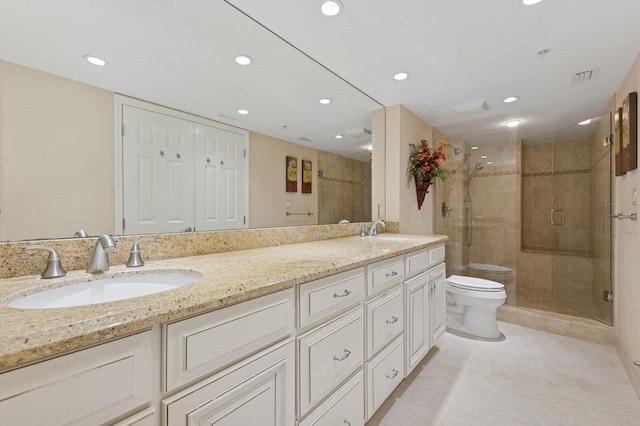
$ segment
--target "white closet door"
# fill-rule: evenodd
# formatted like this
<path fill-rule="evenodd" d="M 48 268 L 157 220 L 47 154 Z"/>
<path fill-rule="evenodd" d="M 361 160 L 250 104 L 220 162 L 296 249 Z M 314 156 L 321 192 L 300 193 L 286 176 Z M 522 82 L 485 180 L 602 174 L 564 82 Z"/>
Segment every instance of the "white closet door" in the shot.
<path fill-rule="evenodd" d="M 188 121 L 129 106 L 123 104 L 123 123 L 124 127 L 123 144 L 123 205 L 125 223 L 124 234 L 132 234 L 178 232 L 193 226 L 193 123 Z"/>
<path fill-rule="evenodd" d="M 234 229 L 246 227 L 247 203 L 247 193 L 246 172 L 247 162 L 245 154 L 246 146 L 246 137 L 242 134 L 196 123 L 195 164 L 194 186 L 195 208 L 194 216 L 196 231 L 211 230 Z"/>

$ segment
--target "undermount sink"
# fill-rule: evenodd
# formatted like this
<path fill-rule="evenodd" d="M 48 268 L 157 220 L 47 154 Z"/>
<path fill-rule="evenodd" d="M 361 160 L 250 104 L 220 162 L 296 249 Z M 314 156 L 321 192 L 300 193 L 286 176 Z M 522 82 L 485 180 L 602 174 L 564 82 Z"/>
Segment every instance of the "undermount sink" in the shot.
<path fill-rule="evenodd" d="M 26 309 L 46 309 L 89 305 L 134 298 L 171 290 L 193 282 L 200 278 L 202 274 L 192 271 L 187 272 L 159 272 L 144 274 L 123 274 L 107 278 L 101 278 L 44 291 L 17 299 L 9 303 L 7 307 Z"/>

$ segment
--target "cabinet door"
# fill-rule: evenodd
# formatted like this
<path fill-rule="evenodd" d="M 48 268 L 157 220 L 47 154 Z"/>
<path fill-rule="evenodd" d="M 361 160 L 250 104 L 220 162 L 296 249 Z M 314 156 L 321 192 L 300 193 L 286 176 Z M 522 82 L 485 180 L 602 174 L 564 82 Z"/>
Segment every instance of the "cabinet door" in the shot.
<path fill-rule="evenodd" d="M 198 231 L 246 228 L 248 224 L 246 222 L 248 199 L 246 144 L 245 136 L 241 133 L 199 124 L 195 124 L 195 171 L 194 180 L 195 226 Z"/>
<path fill-rule="evenodd" d="M 193 225 L 193 122 L 126 105 L 123 105 L 123 211 L 125 222 L 124 234 L 135 234 L 178 232 Z"/>
<path fill-rule="evenodd" d="M 431 316 L 430 309 L 429 272 L 425 272 L 405 282 L 406 312 L 406 323 L 405 328 L 406 332 L 406 348 L 405 352 L 406 362 L 405 374 L 409 375 L 413 369 L 429 350 L 431 346 L 430 337 L 430 320 Z"/>
<path fill-rule="evenodd" d="M 153 354 L 151 330 L 8 372 L 0 375 L 0 425 L 94 425 L 103 424 L 151 401 L 152 397 L 152 371 Z"/>
<path fill-rule="evenodd" d="M 446 306 L 445 279 L 446 271 L 445 264 L 441 264 L 429 271 L 429 275 L 431 290 L 431 346 L 443 334 L 446 328 Z"/>
<path fill-rule="evenodd" d="M 295 388 L 295 346 L 293 341 L 258 354 L 223 371 L 193 387 L 163 401 L 165 425 L 173 426 L 212 425 L 220 426 L 261 425 L 270 426 L 293 425 L 295 420 L 294 394 Z"/>

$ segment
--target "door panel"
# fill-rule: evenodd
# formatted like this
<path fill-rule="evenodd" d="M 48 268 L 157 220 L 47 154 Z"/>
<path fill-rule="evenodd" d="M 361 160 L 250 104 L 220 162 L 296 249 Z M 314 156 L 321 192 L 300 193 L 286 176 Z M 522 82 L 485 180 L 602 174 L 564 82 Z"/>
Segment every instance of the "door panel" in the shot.
<path fill-rule="evenodd" d="M 123 104 L 123 123 L 125 131 L 123 137 L 123 187 L 125 234 L 176 232 L 192 225 L 193 208 L 193 124 L 187 121 Z"/>

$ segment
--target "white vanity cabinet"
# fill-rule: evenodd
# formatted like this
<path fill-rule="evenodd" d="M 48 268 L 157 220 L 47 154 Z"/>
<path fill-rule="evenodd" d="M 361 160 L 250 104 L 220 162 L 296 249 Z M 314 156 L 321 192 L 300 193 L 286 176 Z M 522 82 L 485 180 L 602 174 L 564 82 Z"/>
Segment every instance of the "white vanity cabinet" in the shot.
<path fill-rule="evenodd" d="M 164 425 L 173 426 L 209 425 L 226 426 L 249 425 L 274 425 L 292 426 L 295 422 L 294 396 L 295 392 L 295 348 L 293 338 L 268 349 L 235 364 L 230 367 L 163 401 L 162 405 Z"/>
<path fill-rule="evenodd" d="M 446 311 L 444 245 L 442 244 L 413 252 L 406 255 L 406 264 L 407 276 L 413 276 L 404 283 L 406 313 L 405 334 L 405 376 L 408 376 L 437 340 L 444 332 L 446 327 L 445 320 Z"/>
<path fill-rule="evenodd" d="M 295 290 L 292 288 L 163 326 L 164 346 L 164 386 L 166 391 L 170 392 L 186 384 L 197 382 L 162 401 L 162 425 L 169 426 L 204 424 L 227 425 L 256 424 L 293 425 L 295 421 L 295 343 L 292 336 L 294 329 L 294 308 Z"/>
<path fill-rule="evenodd" d="M 404 256 L 399 256 L 394 258 L 373 263 L 367 266 L 368 276 L 368 298 L 365 305 L 366 319 L 366 336 L 367 358 L 365 363 L 366 405 L 366 420 L 370 418 L 384 401 L 393 391 L 404 377 L 404 353 L 403 334 L 405 321 L 404 298 L 402 282 L 404 278 Z"/>
<path fill-rule="evenodd" d="M 4 373 L 0 377 L 0 423 L 6 425 L 94 425 L 107 423 L 151 401 L 153 389 L 153 342 L 151 330 L 131 336 Z"/>
<path fill-rule="evenodd" d="M 164 391 L 168 392 L 222 368 L 291 335 L 294 329 L 294 288 L 268 295 L 173 323 L 163 325 L 164 349 L 164 373 L 163 377 Z"/>

